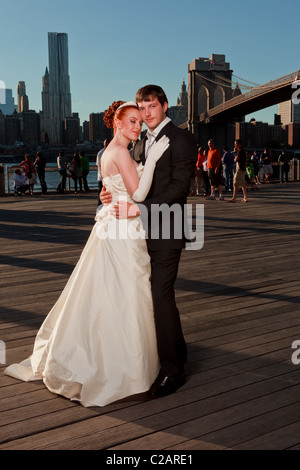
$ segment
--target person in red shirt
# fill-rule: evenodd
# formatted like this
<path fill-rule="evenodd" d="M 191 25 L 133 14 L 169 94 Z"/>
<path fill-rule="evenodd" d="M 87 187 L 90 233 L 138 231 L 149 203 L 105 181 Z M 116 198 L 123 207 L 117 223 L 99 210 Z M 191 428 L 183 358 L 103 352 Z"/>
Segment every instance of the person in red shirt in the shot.
<path fill-rule="evenodd" d="M 208 174 L 211 186 L 211 195 L 206 199 L 211 200 L 215 200 L 215 191 L 217 187 L 219 194 L 219 199 L 224 201 L 224 197 L 222 193 L 222 184 L 221 173 L 222 169 L 221 160 L 221 155 L 219 150 L 215 147 L 215 143 L 211 138 L 208 142 L 209 149 L 207 158 L 207 162 Z"/>
<path fill-rule="evenodd" d="M 30 188 L 30 195 L 33 195 L 34 184 L 36 183 L 36 172 L 35 167 L 33 163 L 30 159 L 30 155 L 26 154 L 23 161 L 18 165 L 18 167 L 22 167 L 24 170 L 26 178 L 26 180 Z"/>

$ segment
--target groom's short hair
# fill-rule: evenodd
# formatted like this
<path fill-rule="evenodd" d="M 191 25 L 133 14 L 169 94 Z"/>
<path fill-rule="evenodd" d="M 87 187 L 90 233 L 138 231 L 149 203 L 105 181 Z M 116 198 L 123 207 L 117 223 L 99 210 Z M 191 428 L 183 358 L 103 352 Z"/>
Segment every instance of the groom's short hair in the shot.
<path fill-rule="evenodd" d="M 138 103 L 142 101 L 150 101 L 154 98 L 157 97 L 158 100 L 163 107 L 164 103 L 168 103 L 168 100 L 166 95 L 163 89 L 160 87 L 156 85 L 147 85 L 141 88 L 140 88 L 136 94 L 136 102 Z"/>

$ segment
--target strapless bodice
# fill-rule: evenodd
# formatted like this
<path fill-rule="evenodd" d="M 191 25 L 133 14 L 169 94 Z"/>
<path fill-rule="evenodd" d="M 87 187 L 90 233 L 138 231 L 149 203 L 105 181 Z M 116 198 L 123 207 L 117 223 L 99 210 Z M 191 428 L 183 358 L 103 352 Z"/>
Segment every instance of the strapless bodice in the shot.
<path fill-rule="evenodd" d="M 120 173 L 115 175 L 111 175 L 103 178 L 103 184 L 107 190 L 111 193 L 112 197 L 112 203 L 116 203 L 116 201 L 122 200 L 126 200 L 129 202 L 134 203 L 127 190 L 122 177 Z M 143 166 L 141 162 L 137 167 L 138 175 L 140 179 L 143 169 Z"/>

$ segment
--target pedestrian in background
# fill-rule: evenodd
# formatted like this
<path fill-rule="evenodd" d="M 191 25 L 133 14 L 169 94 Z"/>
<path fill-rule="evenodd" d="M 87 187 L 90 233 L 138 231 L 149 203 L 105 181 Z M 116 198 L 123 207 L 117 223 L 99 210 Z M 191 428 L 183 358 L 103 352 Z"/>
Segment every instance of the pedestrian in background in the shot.
<path fill-rule="evenodd" d="M 47 185 L 45 179 L 46 160 L 44 156 L 43 156 L 41 152 L 37 152 L 36 155 L 36 159 L 34 163 L 40 182 L 42 194 L 46 194 L 47 192 Z"/>
<path fill-rule="evenodd" d="M 61 177 L 61 181 L 57 187 L 57 191 L 61 192 L 59 193 L 64 193 L 66 184 L 67 173 L 68 161 L 67 157 L 65 156 L 63 151 L 60 151 L 57 158 L 57 164 L 59 172 Z"/>
<path fill-rule="evenodd" d="M 211 200 L 215 200 L 215 190 L 218 189 L 219 195 L 219 200 L 224 200 L 224 197 L 222 193 L 222 168 L 221 155 L 219 150 L 215 146 L 214 140 L 210 139 L 208 142 L 209 149 L 207 158 L 207 162 L 208 174 L 210 182 L 211 188 L 211 195 L 206 199 Z"/>
<path fill-rule="evenodd" d="M 209 196 L 210 194 L 210 183 L 208 175 L 207 160 L 207 155 L 208 151 L 206 149 L 204 152 L 203 172 L 202 177 L 203 175 L 203 181 L 204 191 L 203 195 L 205 196 Z"/>
<path fill-rule="evenodd" d="M 265 183 L 269 184 L 270 182 L 270 178 L 273 173 L 273 169 L 271 163 L 271 156 L 268 149 L 264 149 L 264 152 L 261 157 L 261 160 L 263 164 L 264 180 Z"/>
<path fill-rule="evenodd" d="M 281 183 L 284 183 L 284 179 L 285 179 L 285 183 L 288 183 L 290 164 L 289 166 L 290 158 L 289 156 L 284 150 L 279 157 L 279 159 L 278 160 L 281 165 Z"/>
<path fill-rule="evenodd" d="M 89 160 L 85 154 L 85 152 L 84 151 L 80 151 L 79 154 L 81 161 L 82 179 L 84 187 L 84 191 L 87 192 L 89 191 L 88 183 L 87 181 L 87 177 L 89 173 Z"/>
<path fill-rule="evenodd" d="M 27 182 L 30 188 L 30 195 L 33 195 L 34 184 L 35 184 L 37 179 L 36 176 L 35 166 L 34 165 L 30 158 L 30 154 L 26 154 L 23 161 L 17 166 L 19 167 L 23 167 L 25 174 Z"/>
<path fill-rule="evenodd" d="M 233 189 L 233 185 L 234 165 L 234 155 L 229 151 L 228 147 L 225 146 L 223 149 L 223 155 L 222 160 L 225 170 L 225 191 L 232 191 Z"/>
<path fill-rule="evenodd" d="M 76 151 L 73 156 L 73 158 L 71 164 L 73 168 L 74 189 L 75 194 L 79 193 L 78 192 L 77 190 L 78 188 L 78 182 L 79 184 L 79 188 L 81 193 L 82 191 L 82 173 L 81 160 L 79 155 Z"/>
<path fill-rule="evenodd" d="M 243 193 L 244 197 L 241 201 L 245 203 L 248 202 L 247 196 L 246 181 L 246 154 L 243 148 L 241 139 L 237 139 L 235 142 L 236 155 L 235 159 L 236 165 L 236 169 L 233 182 L 234 190 L 232 199 L 231 199 L 226 202 L 231 203 L 235 203 L 236 201 L 238 190 L 241 186 Z"/>
<path fill-rule="evenodd" d="M 203 172 L 203 165 L 205 158 L 205 150 L 203 147 L 199 147 L 198 152 L 198 159 L 196 165 L 196 195 L 199 196 L 201 195 L 201 187 L 203 186 L 204 189 Z"/>
<path fill-rule="evenodd" d="M 14 195 L 15 197 L 20 196 L 25 196 L 25 192 L 29 190 L 30 188 L 29 184 L 26 183 L 26 178 L 24 174 L 22 173 L 20 169 L 16 169 L 15 171 L 14 188 Z"/>

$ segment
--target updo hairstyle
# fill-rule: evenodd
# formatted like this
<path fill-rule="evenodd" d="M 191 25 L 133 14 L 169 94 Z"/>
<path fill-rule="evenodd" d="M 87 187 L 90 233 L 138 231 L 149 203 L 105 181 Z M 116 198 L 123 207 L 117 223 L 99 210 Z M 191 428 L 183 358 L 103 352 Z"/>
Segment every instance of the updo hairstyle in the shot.
<path fill-rule="evenodd" d="M 117 128 L 116 127 L 115 121 L 116 119 L 121 120 L 125 115 L 128 109 L 132 108 L 137 109 L 137 107 L 132 105 L 125 106 L 119 109 L 118 109 L 121 105 L 125 103 L 125 101 L 114 101 L 110 107 L 106 111 L 103 119 L 105 123 L 107 128 L 112 128 L 114 129 L 114 133 L 116 133 Z"/>

